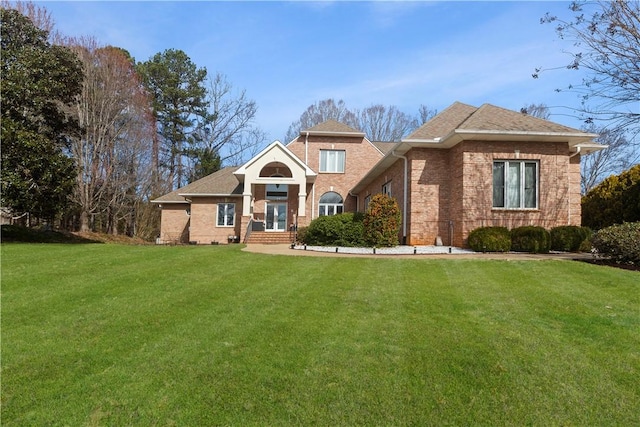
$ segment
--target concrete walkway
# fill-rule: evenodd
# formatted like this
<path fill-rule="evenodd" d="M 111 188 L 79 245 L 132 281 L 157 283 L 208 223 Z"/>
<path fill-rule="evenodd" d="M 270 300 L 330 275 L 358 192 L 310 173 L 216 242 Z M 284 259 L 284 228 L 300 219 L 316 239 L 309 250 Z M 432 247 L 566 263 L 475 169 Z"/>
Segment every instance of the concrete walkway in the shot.
<path fill-rule="evenodd" d="M 592 259 L 594 255 L 586 253 L 559 253 L 539 254 L 517 253 L 513 252 L 505 253 L 470 253 L 436 254 L 421 254 L 417 255 L 409 254 L 353 254 L 329 252 L 323 252 L 299 249 L 291 249 L 289 244 L 249 244 L 241 250 L 248 252 L 273 255 L 303 256 L 326 257 L 359 258 L 390 258 L 413 259 L 475 259 L 498 260 L 567 260 Z"/>

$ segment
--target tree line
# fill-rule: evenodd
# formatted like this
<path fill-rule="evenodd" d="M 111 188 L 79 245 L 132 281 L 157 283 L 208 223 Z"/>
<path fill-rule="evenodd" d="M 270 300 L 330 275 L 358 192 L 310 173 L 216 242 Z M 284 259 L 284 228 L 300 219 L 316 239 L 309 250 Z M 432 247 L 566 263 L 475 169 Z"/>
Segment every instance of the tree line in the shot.
<path fill-rule="evenodd" d="M 72 230 L 124 233 L 149 239 L 157 234 L 159 213 L 150 200 L 218 170 L 224 163 L 234 164 L 253 154 L 265 142 L 265 134 L 254 123 L 258 105 L 242 91 L 237 91 L 223 74 L 208 75 L 206 68 L 197 67 L 182 50 L 168 49 L 143 62 L 138 62 L 123 48 L 102 45 L 91 37 L 71 38 L 53 31 L 53 21 L 46 9 L 27 3 L 3 3 L 1 8 L 2 40 L 1 70 L 2 74 L 2 205 L 5 213 L 31 224 L 41 222 Z"/>

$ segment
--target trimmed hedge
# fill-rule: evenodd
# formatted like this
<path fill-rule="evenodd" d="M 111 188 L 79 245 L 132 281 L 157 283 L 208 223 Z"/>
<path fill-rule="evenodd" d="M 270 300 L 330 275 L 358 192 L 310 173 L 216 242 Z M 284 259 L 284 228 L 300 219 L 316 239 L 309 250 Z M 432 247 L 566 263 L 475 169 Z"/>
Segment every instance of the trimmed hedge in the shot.
<path fill-rule="evenodd" d="M 363 223 L 364 215 L 361 213 L 345 213 L 331 216 L 322 216 L 315 219 L 306 227 L 298 230 L 298 239 L 301 243 L 309 245 L 328 246 L 336 245 L 348 247 L 361 246 L 365 246 L 363 238 Z"/>
<path fill-rule="evenodd" d="M 525 226 L 521 227 L 518 227 L 511 230 L 511 249 L 517 252 L 540 253 L 548 253 L 550 249 L 551 243 L 550 233 L 542 227 L 534 226 Z"/>
<path fill-rule="evenodd" d="M 593 246 L 599 254 L 609 256 L 614 260 L 621 263 L 627 263 L 640 265 L 640 222 L 626 223 L 615 225 L 600 230 L 595 233 L 592 239 Z"/>
<path fill-rule="evenodd" d="M 560 227 L 555 227 L 550 230 L 551 246 L 551 250 L 570 252 L 579 252 L 583 246 L 584 242 L 591 238 L 592 232 L 588 227 L 572 226 L 558 226 Z"/>
<path fill-rule="evenodd" d="M 474 230 L 469 234 L 468 240 L 468 244 L 475 252 L 508 252 L 511 248 L 511 236 L 509 230 L 504 227 L 481 227 Z"/>

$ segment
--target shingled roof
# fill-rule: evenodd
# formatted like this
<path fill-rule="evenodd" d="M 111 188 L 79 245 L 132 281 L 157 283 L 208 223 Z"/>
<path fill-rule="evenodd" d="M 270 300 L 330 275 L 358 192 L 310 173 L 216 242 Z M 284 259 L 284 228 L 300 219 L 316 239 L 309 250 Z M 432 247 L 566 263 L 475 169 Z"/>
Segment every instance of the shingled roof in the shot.
<path fill-rule="evenodd" d="M 344 135 L 353 134 L 353 136 L 360 136 L 364 137 L 364 133 L 357 130 L 345 124 L 339 122 L 331 119 L 316 125 L 312 127 L 301 131 L 301 136 L 307 133 L 312 134 L 335 134 Z"/>
<path fill-rule="evenodd" d="M 235 166 L 233 167 L 227 167 L 202 178 L 172 192 L 162 196 L 152 201 L 154 203 L 187 203 L 186 197 L 199 196 L 242 196 L 243 186 L 233 173 L 240 168 Z"/>
<path fill-rule="evenodd" d="M 445 137 L 455 131 L 464 132 L 470 132 L 474 131 L 485 132 L 556 134 L 586 134 L 579 130 L 518 112 L 506 109 L 489 104 L 484 104 L 479 108 L 458 102 L 456 102 L 422 126 L 406 138 L 405 141 L 420 140 L 431 140 Z"/>
<path fill-rule="evenodd" d="M 460 102 L 456 102 L 425 123 L 405 139 L 413 140 L 414 139 L 433 139 L 447 135 L 455 129 L 475 112 L 477 108 Z"/>

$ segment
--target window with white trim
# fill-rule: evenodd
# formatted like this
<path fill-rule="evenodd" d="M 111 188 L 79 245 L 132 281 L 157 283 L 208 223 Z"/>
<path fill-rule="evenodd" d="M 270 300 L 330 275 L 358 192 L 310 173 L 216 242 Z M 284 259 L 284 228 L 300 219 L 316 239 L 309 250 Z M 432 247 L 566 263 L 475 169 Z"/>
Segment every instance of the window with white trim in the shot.
<path fill-rule="evenodd" d="M 343 212 L 343 199 L 338 193 L 334 192 L 327 192 L 322 195 L 319 201 L 319 216 L 329 216 L 339 214 Z"/>
<path fill-rule="evenodd" d="M 320 150 L 320 172 L 337 173 L 344 173 L 345 169 L 345 150 Z"/>
<path fill-rule="evenodd" d="M 535 161 L 528 161 L 511 160 L 507 161 L 494 161 L 493 166 L 493 208 L 516 209 L 538 209 L 538 198 L 539 162 Z"/>
<path fill-rule="evenodd" d="M 389 181 L 382 185 L 382 194 L 384 194 L 390 197 L 392 197 L 391 186 L 391 181 Z"/>
<path fill-rule="evenodd" d="M 219 203 L 217 211 L 217 226 L 222 227 L 230 227 L 234 226 L 235 210 L 235 203 Z"/>

